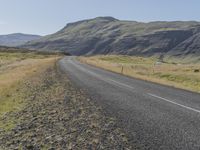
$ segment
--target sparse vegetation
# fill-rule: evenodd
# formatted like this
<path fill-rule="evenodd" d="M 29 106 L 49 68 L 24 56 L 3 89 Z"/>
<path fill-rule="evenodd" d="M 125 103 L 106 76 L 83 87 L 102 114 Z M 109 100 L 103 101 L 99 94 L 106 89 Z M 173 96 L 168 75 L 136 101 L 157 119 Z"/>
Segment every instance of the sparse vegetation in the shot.
<path fill-rule="evenodd" d="M 25 89 L 24 84 L 29 78 L 38 74 L 39 74 L 47 68 L 53 65 L 55 61 L 55 55 L 54 57 L 50 55 L 48 56 L 40 55 L 33 53 L 8 53 L 2 52 L 4 53 L 0 53 L 0 118 L 1 118 L 7 115 L 7 113 L 21 110 L 26 103 L 24 100 L 27 95 L 29 95 L 28 91 Z M 17 122 L 19 118 L 17 119 L 12 117 L 12 121 L 10 118 L 9 122 L 5 123 L 6 122 L 0 122 L 0 128 L 3 128 L 7 130 L 11 129 L 16 123 Z"/>
<path fill-rule="evenodd" d="M 179 59 L 175 58 L 172 61 L 168 57 L 167 62 L 163 62 L 158 59 L 159 58 L 154 57 L 150 57 L 144 58 L 145 57 L 125 56 L 108 55 L 106 56 L 98 56 L 86 57 L 82 57 L 78 58 L 83 62 L 86 63 L 105 69 L 115 72 L 124 74 L 125 75 L 138 78 L 141 79 L 155 82 L 180 88 L 189 90 L 197 92 L 200 92 L 200 75 L 198 70 L 200 69 L 200 64 L 198 63 L 187 63 L 187 64 Z M 175 63 L 178 62 L 180 63 Z"/>
<path fill-rule="evenodd" d="M 83 91 L 72 86 L 66 75 L 61 72 L 55 63 L 55 56 L 44 56 L 35 54 L 5 53 L 1 55 L 2 65 L 0 68 L 0 125 L 0 149 L 82 149 L 133 149 L 128 137 L 123 130 L 117 127 L 115 119 L 105 115 L 103 111 L 100 107 L 93 104 L 92 100 L 85 95 Z"/>

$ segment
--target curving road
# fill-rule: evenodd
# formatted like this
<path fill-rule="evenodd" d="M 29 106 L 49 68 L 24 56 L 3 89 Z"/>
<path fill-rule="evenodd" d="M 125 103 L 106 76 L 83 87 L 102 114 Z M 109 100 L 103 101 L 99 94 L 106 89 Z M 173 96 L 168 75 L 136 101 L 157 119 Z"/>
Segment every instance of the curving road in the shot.
<path fill-rule="evenodd" d="M 195 93 L 166 86 L 149 82 L 127 77 L 119 74 L 114 73 L 90 66 L 79 62 L 73 57 L 66 57 L 60 61 L 59 64 L 62 70 L 64 70 L 75 85 L 86 90 L 95 101 L 95 103 L 102 106 L 106 113 L 117 118 L 120 126 L 124 128 L 126 132 L 130 134 L 133 138 L 133 144 L 140 149 L 155 149 L 153 150 L 161 149 L 165 150 L 172 149 L 181 149 L 196 150 L 200 149 L 200 94 Z"/>

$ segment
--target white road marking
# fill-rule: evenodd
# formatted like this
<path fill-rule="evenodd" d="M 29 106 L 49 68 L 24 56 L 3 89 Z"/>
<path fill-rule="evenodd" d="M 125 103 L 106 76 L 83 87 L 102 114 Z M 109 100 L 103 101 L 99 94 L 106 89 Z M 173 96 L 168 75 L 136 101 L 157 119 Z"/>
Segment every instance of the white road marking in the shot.
<path fill-rule="evenodd" d="M 156 98 L 163 100 L 176 105 L 187 109 L 190 110 L 191 110 L 195 112 L 200 113 L 200 110 L 195 109 L 181 104 L 175 102 L 165 98 L 152 94 L 150 93 L 146 93 L 149 95 Z"/>
<path fill-rule="evenodd" d="M 79 65 L 75 63 L 70 59 L 69 62 L 81 70 L 90 74 L 102 80 L 111 84 L 116 83 L 114 85 L 121 87 L 125 87 L 130 89 L 129 90 L 131 89 L 132 90 L 136 89 L 135 88 L 131 86 L 125 84 L 114 80 L 112 79 L 107 78 L 103 78 L 102 76 L 91 71 L 87 70 Z"/>
<path fill-rule="evenodd" d="M 94 76 L 102 80 L 111 84 L 115 83 L 117 84 L 113 84 L 120 87 L 125 87 L 132 90 L 136 88 L 133 87 L 120 82 L 107 78 L 106 79 L 102 77 L 102 76 L 91 71 L 87 70 L 79 65 L 75 63 L 70 59 L 69 62 L 81 70 Z M 147 93 L 148 95 L 153 97 L 156 98 L 160 99 L 173 104 L 184 108 L 195 112 L 200 113 L 200 110 L 195 109 L 181 104 L 175 102 L 170 100 L 156 95 L 151 93 Z"/>

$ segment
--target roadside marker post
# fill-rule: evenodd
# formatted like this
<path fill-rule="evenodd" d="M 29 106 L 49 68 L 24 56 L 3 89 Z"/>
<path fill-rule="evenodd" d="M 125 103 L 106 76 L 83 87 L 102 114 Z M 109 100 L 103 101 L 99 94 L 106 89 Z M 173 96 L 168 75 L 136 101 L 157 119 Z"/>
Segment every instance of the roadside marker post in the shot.
<path fill-rule="evenodd" d="M 123 69 L 124 71 L 123 65 L 121 69 L 121 74 L 123 74 Z"/>

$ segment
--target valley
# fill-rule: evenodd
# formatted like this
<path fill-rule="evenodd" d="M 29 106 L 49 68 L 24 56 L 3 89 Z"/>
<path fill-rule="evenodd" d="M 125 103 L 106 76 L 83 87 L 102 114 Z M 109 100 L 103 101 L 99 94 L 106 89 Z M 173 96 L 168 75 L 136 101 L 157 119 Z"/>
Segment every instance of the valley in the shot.
<path fill-rule="evenodd" d="M 17 33 L 0 36 L 0 149 L 29 149 L 33 150 L 46 149 L 50 150 L 57 149 L 154 149 L 199 149 L 200 141 L 199 126 L 200 100 L 200 23 L 196 21 L 165 21 L 143 22 L 118 20 L 112 17 L 98 17 L 66 24 L 68 25 L 55 33 L 44 36 Z"/>

